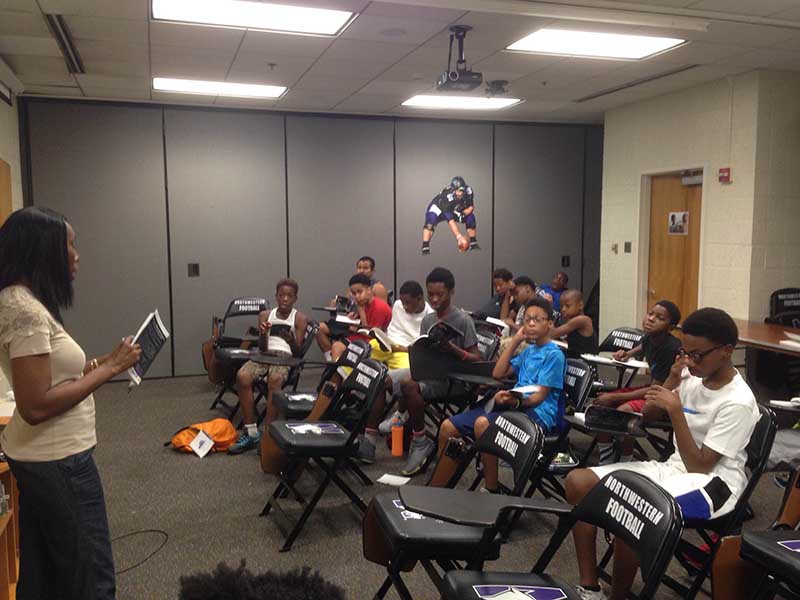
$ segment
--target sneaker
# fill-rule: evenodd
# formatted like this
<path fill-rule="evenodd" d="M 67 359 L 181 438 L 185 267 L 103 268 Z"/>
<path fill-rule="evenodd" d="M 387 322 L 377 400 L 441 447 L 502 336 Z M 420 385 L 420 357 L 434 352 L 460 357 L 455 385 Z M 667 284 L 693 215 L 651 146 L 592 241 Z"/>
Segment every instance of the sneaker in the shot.
<path fill-rule="evenodd" d="M 430 247 L 428 246 L 423 246 L 421 250 L 423 256 L 424 255 L 429 255 L 430 253 Z"/>
<path fill-rule="evenodd" d="M 784 489 L 788 486 L 789 482 L 789 476 L 783 476 L 777 475 L 773 477 L 773 481 L 776 486 L 782 489 Z"/>
<path fill-rule="evenodd" d="M 470 242 L 470 243 L 467 251 L 480 250 L 481 250 L 480 246 L 478 245 L 477 241 Z"/>
<path fill-rule="evenodd" d="M 381 434 L 386 435 L 391 434 L 392 427 L 399 426 L 404 426 L 408 418 L 408 411 L 402 412 L 396 410 L 393 414 L 380 423 L 378 429 Z"/>
<path fill-rule="evenodd" d="M 405 467 L 399 472 L 404 476 L 411 476 L 423 471 L 427 466 L 435 451 L 435 443 L 426 436 L 422 436 L 413 438 L 409 450 L 408 457 Z"/>
<path fill-rule="evenodd" d="M 227 453 L 233 455 L 237 455 L 256 448 L 260 445 L 261 435 L 261 431 L 254 437 L 249 436 L 245 431 L 241 431 L 237 440 L 232 446 L 228 448 Z"/>
<path fill-rule="evenodd" d="M 578 593 L 581 599 L 582 600 L 608 600 L 606 594 L 601 590 L 595 591 L 586 589 L 582 586 L 579 585 L 575 588 Z"/>
<path fill-rule="evenodd" d="M 359 443 L 357 457 L 360 462 L 366 464 L 371 464 L 375 462 L 376 447 L 366 436 L 362 436 Z"/>

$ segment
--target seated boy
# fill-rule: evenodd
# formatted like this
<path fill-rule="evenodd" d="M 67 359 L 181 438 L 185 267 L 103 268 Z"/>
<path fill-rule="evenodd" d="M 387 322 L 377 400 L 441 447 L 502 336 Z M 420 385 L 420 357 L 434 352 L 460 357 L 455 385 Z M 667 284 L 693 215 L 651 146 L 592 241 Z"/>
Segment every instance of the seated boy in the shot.
<path fill-rule="evenodd" d="M 386 302 L 374 296 L 370 279 L 364 273 L 356 273 L 349 279 L 349 291 L 356 305 L 357 313 L 349 313 L 350 318 L 361 321 L 359 326 L 353 325 L 349 327 L 350 334 L 345 338 L 349 340 L 358 339 L 370 342 L 370 337 L 357 332 L 358 329 L 367 329 L 376 328 L 386 331 L 392 319 L 392 310 Z M 331 347 L 331 359 L 335 362 L 346 348 L 346 344 L 337 340 Z"/>
<path fill-rule="evenodd" d="M 519 276 L 513 280 L 513 284 L 514 305 L 505 310 L 507 305 L 504 302 L 501 312 L 501 318 L 510 328 L 511 335 L 502 337 L 499 346 L 499 353 L 501 354 L 513 338 L 513 334 L 520 330 L 523 325 L 524 307 L 529 301 L 535 297 L 541 297 L 550 300 L 549 296 L 540 291 L 533 280 L 527 276 Z M 516 347 L 515 356 L 519 354 L 527 347 L 528 343 L 524 341 Z"/>
<path fill-rule="evenodd" d="M 539 390 L 521 399 L 504 390 L 494 393 L 494 408 L 487 413 L 484 404 L 443 421 L 439 433 L 439 449 L 440 457 L 451 437 L 471 436 L 476 439 L 480 437 L 499 414 L 507 410 L 519 410 L 524 412 L 546 432 L 556 431 L 563 413 L 562 393 L 565 374 L 566 362 L 563 352 L 551 342 L 549 331 L 552 324 L 552 307 L 546 299 L 537 296 L 528 301 L 524 308 L 523 326 L 517 332 L 498 360 L 493 371 L 493 377 L 500 379 L 514 373 L 517 377 L 517 386 L 539 385 Z M 485 476 L 484 487 L 491 492 L 496 492 L 498 484 L 498 462 L 496 456 L 482 455 Z M 521 354 L 512 358 L 516 347 L 526 340 L 529 345 Z"/>
<path fill-rule="evenodd" d="M 384 284 L 374 278 L 375 265 L 376 265 L 374 258 L 367 256 L 363 256 L 356 262 L 356 272 L 365 274 L 370 279 L 374 296 L 388 303 L 388 293 Z"/>
<path fill-rule="evenodd" d="M 422 287 L 415 281 L 407 281 L 399 288 L 399 299 L 393 304 L 391 321 L 386 333 L 392 345 L 390 352 L 383 350 L 377 340 L 370 340 L 372 358 L 386 364 L 389 369 L 386 385 L 387 392 L 399 397 L 402 383 L 410 378 L 410 368 L 408 348 L 420 334 L 421 322 L 425 316 L 434 312 L 424 298 Z M 374 459 L 379 433 L 389 434 L 393 425 L 403 426 L 409 416 L 404 406 L 395 411 L 392 416 L 381 422 L 386 405 L 384 397 L 380 396 L 374 405 L 366 425 L 365 434 L 359 445 L 359 458 L 362 462 L 371 463 Z M 403 404 L 401 398 L 397 404 Z"/>
<path fill-rule="evenodd" d="M 738 340 L 738 331 L 733 319 L 721 309 L 703 308 L 689 315 L 683 323 L 683 344 L 663 386 L 653 384 L 645 394 L 646 402 L 666 412 L 673 426 L 676 450 L 666 462 L 621 463 L 571 471 L 566 480 L 567 500 L 576 505 L 601 478 L 618 469 L 635 471 L 649 478 L 675 497 L 682 510 L 684 519 L 711 519 L 731 512 L 747 483 L 745 469 L 747 444 L 760 416 L 754 394 L 732 364 L 731 357 Z M 595 538 L 597 529 L 585 523 L 577 523 L 573 530 L 580 574 L 580 595 L 586 600 L 602 600 L 606 598 L 598 586 Z M 638 566 L 629 548 L 617 539 L 615 548 L 611 599 L 626 599 Z"/>
<path fill-rule="evenodd" d="M 572 358 L 579 358 L 583 354 L 596 354 L 598 350 L 598 337 L 593 325 L 591 318 L 584 314 L 583 310 L 584 306 L 582 293 L 576 289 L 566 289 L 560 296 L 562 324 L 551 330 L 551 338 L 556 339 L 564 339 L 568 345 L 566 356 Z"/>
<path fill-rule="evenodd" d="M 680 323 L 681 313 L 677 306 L 669 300 L 662 300 L 653 305 L 642 323 L 645 335 L 640 344 L 628 351 L 618 351 L 612 356 L 617 360 L 623 361 L 643 355 L 649 366 L 652 378 L 651 384 L 662 385 L 668 376 L 672 365 L 681 345 L 679 340 L 669 333 Z M 593 404 L 616 408 L 623 411 L 643 413 L 646 420 L 655 421 L 666 417 L 657 407 L 645 405 L 643 394 L 647 386 L 621 389 L 599 395 Z M 614 463 L 615 450 L 612 436 L 598 434 L 599 465 Z M 632 461 L 635 439 L 626 436 L 622 441 L 621 461 Z"/>
<path fill-rule="evenodd" d="M 475 314 L 476 317 L 482 318 L 491 317 L 497 319 L 501 318 L 501 313 L 505 305 L 507 311 L 512 310 L 516 311 L 517 306 L 514 301 L 513 290 L 514 286 L 512 273 L 507 269 L 503 268 L 496 268 L 492 274 L 492 281 L 495 292 L 490 301 L 481 307 Z"/>
<path fill-rule="evenodd" d="M 561 271 L 555 274 L 550 284 L 541 286 L 541 290 L 545 293 L 549 294 L 552 299 L 553 310 L 557 313 L 560 311 L 560 298 L 563 291 L 566 287 L 568 283 L 568 276 L 565 272 Z"/>
<path fill-rule="evenodd" d="M 426 333 L 441 320 L 460 333 L 453 339 L 444 343 L 441 349 L 465 361 L 477 361 L 480 357 L 477 344 L 477 335 L 473 321 L 467 313 L 451 304 L 455 283 L 453 273 L 442 267 L 437 267 L 430 272 L 426 279 L 428 301 L 435 312 L 425 316 L 421 323 L 421 332 Z M 443 380 L 419 381 L 409 380 L 401 384 L 401 390 L 409 415 L 409 419 L 412 429 L 412 439 L 406 464 L 400 473 L 405 476 L 411 476 L 423 470 L 427 465 L 435 450 L 435 443 L 427 437 L 425 432 L 424 413 L 426 401 L 445 397 L 449 390 L 456 396 L 464 390 L 455 384 L 451 390 L 447 380 Z"/>
<path fill-rule="evenodd" d="M 270 311 L 262 311 L 258 317 L 261 349 L 272 356 L 297 356 L 303 343 L 308 319 L 305 315 L 294 308 L 299 288 L 297 282 L 291 279 L 281 279 L 276 286 L 276 307 Z M 253 390 L 253 385 L 256 380 L 266 376 L 268 388 L 266 400 L 268 409 L 271 405 L 272 393 L 284 386 L 290 368 L 284 366 L 263 364 L 248 360 L 237 372 L 237 389 L 245 428 L 240 434 L 236 442 L 228 450 L 228 454 L 240 454 L 258 446 L 260 438 L 256 420 Z"/>

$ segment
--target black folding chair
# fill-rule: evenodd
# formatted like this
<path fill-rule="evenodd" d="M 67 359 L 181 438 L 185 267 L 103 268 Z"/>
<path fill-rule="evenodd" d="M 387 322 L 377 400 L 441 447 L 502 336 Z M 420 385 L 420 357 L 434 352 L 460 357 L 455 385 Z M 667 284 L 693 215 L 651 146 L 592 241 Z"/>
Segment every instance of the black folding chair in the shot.
<path fill-rule="evenodd" d="M 628 351 L 640 344 L 645 334 L 642 330 L 636 328 L 624 327 L 614 329 L 610 332 L 600 345 L 598 350 L 600 353 L 604 352 L 613 353 L 621 350 Z M 618 380 L 615 388 L 620 388 L 627 387 L 636 375 L 639 368 L 631 365 L 615 364 L 614 366 L 618 372 Z M 591 355 L 582 355 L 583 358 L 594 365 L 601 364 L 607 365 L 606 359 L 598 360 L 594 359 Z"/>
<path fill-rule="evenodd" d="M 243 317 L 257 316 L 261 311 L 268 310 L 270 305 L 267 299 L 258 297 L 240 297 L 234 299 L 230 302 L 223 318 L 219 320 L 214 317 L 219 323 L 219 336 L 214 345 L 216 358 L 227 372 L 216 396 L 208 409 L 214 410 L 218 405 L 222 405 L 228 412 L 228 418 L 232 418 L 238 408 L 238 403 L 232 407 L 222 399 L 227 392 L 236 394 L 235 384 L 237 371 L 248 359 L 245 354 L 236 350 L 241 350 L 244 342 L 254 343 L 258 340 L 257 336 L 248 336 L 250 326 L 238 336 L 232 335 L 231 331 L 226 331 L 231 324 L 231 320 Z"/>
<path fill-rule="evenodd" d="M 410 599 L 411 595 L 401 577 L 401 571 L 411 571 L 419 560 L 440 592 L 442 577 L 435 565 L 444 572 L 459 568 L 459 561 L 467 562 L 468 568 L 482 568 L 484 560 L 492 560 L 498 558 L 501 541 L 493 532 L 489 540 L 482 528 L 433 521 L 406 509 L 394 491 L 376 496 L 371 502 L 364 518 L 364 552 L 367 559 L 387 567 L 388 575 L 374 598 L 383 598 L 393 585 L 402 599 Z M 494 421 L 480 439 L 469 447 L 462 459 L 464 465 L 477 453 L 489 453 L 511 464 L 515 483 L 512 493 L 521 494 L 540 453 L 544 437 L 541 429 L 522 413 L 508 412 Z M 468 492 L 470 496 L 477 498 L 488 494 Z M 376 551 L 375 544 L 377 538 L 382 551 Z"/>
<path fill-rule="evenodd" d="M 273 506 L 279 508 L 278 500 L 288 491 L 305 507 L 300 517 L 286 537 L 281 553 L 289 550 L 331 481 L 344 492 L 359 510 L 366 511 L 366 506 L 356 492 L 338 475 L 342 468 L 349 468 L 366 486 L 372 483 L 353 460 L 357 453 L 357 436 L 363 429 L 371 409 L 379 394 L 383 394 L 387 370 L 386 366 L 368 358 L 358 362 L 338 390 L 325 419 L 320 421 L 273 421 L 269 427 L 269 435 L 289 458 L 286 469 L 279 475 L 280 481 L 260 515 L 267 516 Z M 325 473 L 324 477 L 307 503 L 297 490 L 297 482 L 304 472 L 307 461 L 312 461 Z"/>
<path fill-rule="evenodd" d="M 442 600 L 461 600 L 512 597 L 577 600 L 581 599 L 574 587 L 557 576 L 545 574 L 545 570 L 574 525 L 579 521 L 594 525 L 625 542 L 639 558 L 643 584 L 640 599 L 653 598 L 681 535 L 682 517 L 676 501 L 661 488 L 644 477 L 633 472 L 619 471 L 604 477 L 575 508 L 567 504 L 548 500 L 481 494 L 475 497 L 468 492 L 438 488 L 405 487 L 400 489 L 400 497 L 406 509 L 462 526 L 484 529 L 483 544 L 490 544 L 509 513 L 520 510 L 557 515 L 559 520 L 556 530 L 530 573 L 483 572 L 479 570 L 450 571 L 443 580 Z"/>
<path fill-rule="evenodd" d="M 800 327 L 800 288 L 783 288 L 773 292 L 770 296 L 770 308 L 769 312 L 771 319 L 778 315 L 794 313 L 799 316 L 798 324 L 789 326 Z"/>
<path fill-rule="evenodd" d="M 708 547 L 709 551 L 705 552 L 684 537 L 680 541 L 674 556 L 686 570 L 692 581 L 688 587 L 668 575 L 663 576 L 664 583 L 688 600 L 694 599 L 708 576 L 722 538 L 739 532 L 748 512 L 749 500 L 758 483 L 767 461 L 777 428 L 775 414 L 768 408 L 759 404 L 760 418 L 756 425 L 746 448 L 747 458 L 746 466 L 749 472 L 748 482 L 732 511 L 720 517 L 709 520 L 688 519 L 684 520 L 684 530 L 692 530 L 700 536 Z M 608 580 L 610 578 L 604 570 L 608 564 L 613 553 L 613 548 L 609 547 L 599 565 L 601 576 Z"/>

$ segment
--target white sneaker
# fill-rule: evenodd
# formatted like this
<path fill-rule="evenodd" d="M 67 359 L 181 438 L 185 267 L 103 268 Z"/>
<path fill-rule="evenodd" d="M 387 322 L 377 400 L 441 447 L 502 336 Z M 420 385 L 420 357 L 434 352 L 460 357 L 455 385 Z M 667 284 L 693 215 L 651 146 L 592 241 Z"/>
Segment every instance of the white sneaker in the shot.
<path fill-rule="evenodd" d="M 393 414 L 380 423 L 378 429 L 381 434 L 386 435 L 391 434 L 392 427 L 405 425 L 408 418 L 408 411 L 402 412 L 396 410 Z"/>
<path fill-rule="evenodd" d="M 606 595 L 602 590 L 596 591 L 588 590 L 583 587 L 579 585 L 576 586 L 576 590 L 582 600 L 608 600 Z"/>

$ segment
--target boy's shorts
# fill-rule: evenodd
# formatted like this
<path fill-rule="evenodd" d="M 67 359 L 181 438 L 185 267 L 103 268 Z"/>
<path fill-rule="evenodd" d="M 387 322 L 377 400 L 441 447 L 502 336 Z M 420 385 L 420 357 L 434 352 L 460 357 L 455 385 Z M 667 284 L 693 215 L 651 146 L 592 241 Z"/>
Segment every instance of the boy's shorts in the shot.
<path fill-rule="evenodd" d="M 371 351 L 370 358 L 385 364 L 389 370 L 404 369 L 410 369 L 409 353 L 405 352 L 385 351 L 381 349 L 379 343 L 374 339 L 370 340 Z"/>
<path fill-rule="evenodd" d="M 466 388 L 460 382 L 454 381 L 452 383 L 446 379 L 441 380 L 426 380 L 417 382 L 422 396 L 426 401 L 443 399 L 447 397 L 453 397 L 460 396 L 466 393 Z"/>
<path fill-rule="evenodd" d="M 505 411 L 493 411 L 486 413 L 483 406 L 479 406 L 455 415 L 449 418 L 450 422 L 456 427 L 462 437 L 469 437 L 475 439 L 474 425 L 479 417 L 484 416 L 488 419 L 490 423 L 495 421 L 497 417 Z M 539 425 L 546 430 L 546 429 L 538 420 L 534 411 L 531 409 L 531 414 L 526 413 L 531 420 Z"/>
<path fill-rule="evenodd" d="M 632 410 L 633 412 L 642 413 L 646 401 L 642 398 L 627 401 L 617 406 L 618 407 L 627 404 Z M 638 386 L 636 387 L 622 388 L 620 389 L 614 390 L 610 393 L 626 393 L 634 391 L 642 390 L 643 393 L 649 386 Z"/>
<path fill-rule="evenodd" d="M 279 365 L 271 365 L 259 363 L 252 361 L 248 361 L 239 369 L 242 374 L 251 376 L 253 380 L 273 374 L 281 376 L 285 381 L 288 377 L 289 369 L 288 367 Z"/>
<path fill-rule="evenodd" d="M 649 461 L 641 462 L 637 461 L 592 467 L 589 468 L 600 479 L 613 472 L 623 470 L 639 473 L 660 486 L 668 493 L 676 499 L 682 511 L 684 519 L 701 519 L 705 520 L 719 517 L 733 510 L 737 500 L 725 482 L 717 474 L 688 473 L 681 462 L 670 460 L 666 462 Z"/>

